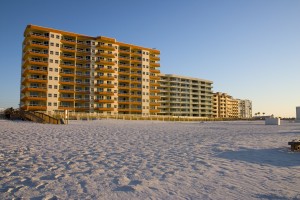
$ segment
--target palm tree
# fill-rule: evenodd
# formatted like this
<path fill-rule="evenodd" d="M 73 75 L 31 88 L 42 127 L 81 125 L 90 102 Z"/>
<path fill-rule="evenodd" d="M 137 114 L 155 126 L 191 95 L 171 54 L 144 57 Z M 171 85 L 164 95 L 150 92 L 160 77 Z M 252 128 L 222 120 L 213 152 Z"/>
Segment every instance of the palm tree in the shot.
<path fill-rule="evenodd" d="M 265 112 L 261 113 L 264 115 L 265 115 Z"/>
<path fill-rule="evenodd" d="M 258 112 L 257 115 L 260 115 L 260 112 Z"/>

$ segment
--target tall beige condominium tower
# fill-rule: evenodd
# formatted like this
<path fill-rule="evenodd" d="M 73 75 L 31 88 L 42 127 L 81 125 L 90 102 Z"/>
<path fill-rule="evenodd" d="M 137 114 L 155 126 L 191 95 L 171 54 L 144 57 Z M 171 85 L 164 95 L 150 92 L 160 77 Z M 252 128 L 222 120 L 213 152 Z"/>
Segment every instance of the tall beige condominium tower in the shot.
<path fill-rule="evenodd" d="M 231 96 L 225 93 L 218 92 L 213 94 L 213 117 L 220 118 L 238 118 L 239 116 L 239 104 L 237 99 L 235 99 Z"/>
<path fill-rule="evenodd" d="M 34 110 L 50 112 L 68 110 L 76 112 L 95 112 L 107 114 L 127 114 L 154 115 L 158 113 L 159 100 L 158 91 L 159 83 L 160 51 L 158 50 L 119 42 L 115 39 L 101 36 L 94 37 L 33 25 L 28 25 L 25 30 L 24 35 L 22 61 L 22 71 L 20 95 L 20 107 L 26 110 Z"/>
<path fill-rule="evenodd" d="M 161 74 L 160 87 L 161 102 L 160 111 L 160 115 L 186 116 L 205 117 L 212 117 L 212 86 L 213 82 L 208 80 L 182 76 L 170 74 Z"/>

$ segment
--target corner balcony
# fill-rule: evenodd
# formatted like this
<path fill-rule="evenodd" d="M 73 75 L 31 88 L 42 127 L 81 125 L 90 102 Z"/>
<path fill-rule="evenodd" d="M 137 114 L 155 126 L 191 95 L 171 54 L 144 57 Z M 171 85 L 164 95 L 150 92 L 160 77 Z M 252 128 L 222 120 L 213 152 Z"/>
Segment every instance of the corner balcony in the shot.
<path fill-rule="evenodd" d="M 27 82 L 30 83 L 47 83 L 48 82 L 47 78 L 41 78 L 29 77 L 25 77 L 23 81 L 22 80 L 22 84 L 27 83 Z"/>
<path fill-rule="evenodd" d="M 46 101 L 47 99 L 48 98 L 44 95 L 40 96 L 36 95 L 32 95 L 28 96 L 25 96 L 20 99 L 23 101 Z"/>
<path fill-rule="evenodd" d="M 40 92 L 46 92 L 47 90 L 47 88 L 46 87 L 36 86 L 28 86 L 30 87 L 25 87 L 20 91 L 25 92 L 29 91 Z"/>
<path fill-rule="evenodd" d="M 46 75 L 48 74 L 48 71 L 43 69 L 36 69 L 27 67 L 23 72 L 22 76 L 25 76 L 29 74 L 33 74 Z"/>
<path fill-rule="evenodd" d="M 41 111 L 45 111 L 47 110 L 47 106 L 43 104 L 27 104 L 20 107 L 23 108 L 21 109 L 28 110 Z"/>

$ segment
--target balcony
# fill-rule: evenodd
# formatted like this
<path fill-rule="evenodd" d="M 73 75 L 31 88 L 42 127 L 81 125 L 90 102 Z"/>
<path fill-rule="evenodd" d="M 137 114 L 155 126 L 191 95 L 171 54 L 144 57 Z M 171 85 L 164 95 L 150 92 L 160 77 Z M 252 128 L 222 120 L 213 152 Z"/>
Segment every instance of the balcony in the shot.
<path fill-rule="evenodd" d="M 114 100 L 104 99 L 96 99 L 95 102 L 100 103 L 114 103 Z"/>
<path fill-rule="evenodd" d="M 133 91 L 141 91 L 143 89 L 140 87 L 131 87 L 130 90 Z"/>
<path fill-rule="evenodd" d="M 41 92 L 46 92 L 47 90 L 47 88 L 45 87 L 40 87 L 36 86 L 38 87 L 30 86 L 28 87 L 24 87 L 22 90 L 22 92 L 32 91 Z"/>
<path fill-rule="evenodd" d="M 47 78 L 39 78 L 29 77 L 25 77 L 23 81 L 21 82 L 24 83 L 28 82 L 31 83 L 31 82 L 38 83 L 47 83 L 48 82 Z"/>
<path fill-rule="evenodd" d="M 154 83 L 150 82 L 150 86 L 159 86 L 157 87 L 162 86 L 158 83 Z"/>
<path fill-rule="evenodd" d="M 59 84 L 66 85 L 74 85 L 74 80 L 61 80 L 60 79 Z"/>
<path fill-rule="evenodd" d="M 150 93 L 160 93 L 160 90 L 158 89 L 150 89 Z"/>
<path fill-rule="evenodd" d="M 131 73 L 130 76 L 133 77 L 141 77 L 143 75 L 140 73 Z"/>
<path fill-rule="evenodd" d="M 121 97 L 127 97 L 131 96 L 130 93 L 118 93 L 118 96 Z"/>
<path fill-rule="evenodd" d="M 63 46 L 61 49 L 63 52 L 67 52 L 74 53 L 76 52 L 75 48 Z"/>
<path fill-rule="evenodd" d="M 62 71 L 59 73 L 61 76 L 68 77 L 75 77 L 75 73 L 74 72 Z"/>
<path fill-rule="evenodd" d="M 64 54 L 59 57 L 64 60 L 68 60 L 75 61 L 75 56 L 68 55 L 64 55 Z"/>
<path fill-rule="evenodd" d="M 47 44 L 45 44 L 41 42 L 31 41 L 33 42 L 28 42 L 24 44 L 28 47 L 35 47 L 47 49 L 49 48 L 49 45 Z"/>
<path fill-rule="evenodd" d="M 104 91 L 106 92 L 102 91 L 97 91 L 93 93 L 100 95 L 112 96 L 115 94 L 112 92 L 108 92 Z"/>
<path fill-rule="evenodd" d="M 131 62 L 133 64 L 139 64 L 143 61 L 142 60 L 132 59 Z"/>
<path fill-rule="evenodd" d="M 88 98 L 80 98 L 76 97 L 75 100 L 77 102 L 88 102 L 91 100 Z"/>
<path fill-rule="evenodd" d="M 112 111 L 115 109 L 111 107 L 111 108 L 97 107 L 95 108 L 94 109 L 94 110 L 101 111 Z"/>
<path fill-rule="evenodd" d="M 46 53 L 42 51 L 26 51 L 24 55 L 23 56 L 24 60 L 25 59 L 29 56 L 32 56 L 45 57 L 47 58 L 48 57 L 48 53 Z"/>
<path fill-rule="evenodd" d="M 58 92 L 63 93 L 74 93 L 75 92 L 74 89 L 65 89 L 63 88 L 58 90 L 60 91 Z"/>
<path fill-rule="evenodd" d="M 119 63 L 119 68 L 122 69 L 130 69 L 132 67 L 130 65 L 120 64 Z"/>
<path fill-rule="evenodd" d="M 160 80 L 160 77 L 158 76 L 150 76 L 150 80 Z M 177 87 L 177 86 L 176 85 L 176 87 Z"/>
<path fill-rule="evenodd" d="M 46 101 L 47 99 L 47 97 L 43 95 L 44 96 L 33 95 L 29 95 L 31 96 L 26 96 L 22 97 L 22 100 L 25 101 L 31 101 L 29 100 L 35 101 L 33 100 L 40 101 Z"/>
<path fill-rule="evenodd" d="M 149 56 L 150 60 L 152 60 L 159 61 L 160 59 L 160 57 L 153 56 Z"/>
<path fill-rule="evenodd" d="M 139 84 L 143 82 L 140 80 L 131 80 L 131 83 L 134 84 Z"/>
<path fill-rule="evenodd" d="M 48 66 L 48 62 L 47 61 L 37 60 L 27 60 L 23 63 L 23 67 L 26 67 L 28 65 L 33 65 L 44 66 Z"/>
<path fill-rule="evenodd" d="M 150 95 L 150 99 L 160 99 L 160 96 L 156 95 L 152 95 L 151 97 Z"/>
<path fill-rule="evenodd" d="M 75 64 L 62 63 L 61 65 L 60 63 L 60 67 L 63 68 L 71 69 L 75 69 Z"/>
<path fill-rule="evenodd" d="M 77 41 L 77 46 L 84 47 L 89 47 L 92 45 L 90 43 L 86 43 L 82 41 Z"/>
<path fill-rule="evenodd" d="M 61 105 L 57 107 L 59 108 L 57 109 L 62 110 L 75 110 L 74 106 L 66 105 Z"/>
<path fill-rule="evenodd" d="M 62 96 L 57 99 L 60 101 L 69 102 L 73 102 L 74 101 L 74 97 L 72 97 L 64 96 L 66 97 Z"/>
<path fill-rule="evenodd" d="M 76 81 L 76 85 L 79 85 L 86 86 L 90 85 L 90 82 L 78 81 Z"/>
<path fill-rule="evenodd" d="M 46 111 L 47 108 L 46 105 L 32 104 L 28 104 L 30 105 L 25 105 L 21 106 L 22 109 L 27 110 L 31 110 L 42 111 Z"/>
<path fill-rule="evenodd" d="M 65 44 L 76 45 L 76 43 L 75 39 L 71 39 L 63 38 L 61 39 L 61 43 Z"/>
<path fill-rule="evenodd" d="M 48 71 L 43 69 L 38 69 L 30 68 L 26 68 L 24 71 L 22 76 L 26 76 L 28 74 L 34 74 L 47 75 L 48 73 Z"/>
<path fill-rule="evenodd" d="M 100 44 L 96 46 L 99 47 L 97 48 L 104 50 L 114 51 L 116 49 L 112 46 L 111 46 L 104 44 Z"/>
<path fill-rule="evenodd" d="M 159 75 L 160 71 L 161 70 L 152 69 L 148 70 L 151 72 L 149 73 L 158 73 Z"/>
<path fill-rule="evenodd" d="M 90 107 L 84 106 L 75 106 L 75 111 L 87 111 L 91 108 Z"/>
<path fill-rule="evenodd" d="M 108 58 L 115 58 L 115 55 L 113 53 L 109 53 L 99 52 L 95 54 L 97 55 Z"/>
<path fill-rule="evenodd" d="M 119 61 L 125 61 L 130 62 L 130 57 L 120 56 L 119 57 Z"/>
<path fill-rule="evenodd" d="M 129 83 L 130 81 L 129 77 L 128 79 L 124 78 L 120 78 L 119 77 L 118 82 L 122 83 L 121 82 L 125 83 Z"/>
<path fill-rule="evenodd" d="M 29 33 L 31 34 L 27 35 L 29 38 L 34 39 L 47 40 L 48 41 L 49 40 L 49 36 L 46 36 L 42 34 L 38 33 Z"/>
<path fill-rule="evenodd" d="M 96 64 L 107 65 L 113 65 L 116 63 L 114 61 L 100 60 L 96 60 L 95 64 L 96 62 Z"/>
<path fill-rule="evenodd" d="M 150 113 L 159 113 L 161 111 L 158 109 L 150 109 Z"/>
<path fill-rule="evenodd" d="M 160 63 L 158 63 L 150 62 L 150 67 L 160 67 Z"/>
<path fill-rule="evenodd" d="M 131 111 L 130 108 L 118 108 L 118 112 L 130 112 Z"/>
<path fill-rule="evenodd" d="M 76 73 L 76 77 L 90 77 L 90 74 Z"/>
<path fill-rule="evenodd" d="M 100 87 L 109 88 L 114 88 L 114 85 L 112 84 L 96 84 L 96 87 Z"/>
<path fill-rule="evenodd" d="M 95 71 L 99 72 L 108 73 L 113 73 L 116 71 L 114 69 L 110 69 L 102 67 L 99 67 L 95 68 Z"/>
<path fill-rule="evenodd" d="M 101 75 L 102 76 L 98 75 L 96 77 L 97 79 L 106 80 L 114 80 L 114 77 L 113 76 L 109 76 Z"/>
<path fill-rule="evenodd" d="M 90 90 L 85 90 L 81 89 L 80 91 L 80 89 L 76 89 L 75 92 L 79 94 L 89 94 L 90 92 Z"/>
<path fill-rule="evenodd" d="M 150 102 L 149 105 L 152 106 L 159 106 L 162 105 L 158 102 Z"/>

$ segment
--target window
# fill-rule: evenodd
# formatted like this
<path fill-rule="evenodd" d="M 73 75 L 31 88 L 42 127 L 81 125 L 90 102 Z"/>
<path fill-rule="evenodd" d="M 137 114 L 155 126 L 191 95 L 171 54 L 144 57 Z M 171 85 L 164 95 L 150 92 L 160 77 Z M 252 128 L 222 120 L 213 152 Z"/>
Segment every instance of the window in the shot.
<path fill-rule="evenodd" d="M 54 80 L 58 80 L 58 77 L 54 77 Z"/>
<path fill-rule="evenodd" d="M 54 85 L 54 89 L 57 89 L 59 87 L 56 85 Z"/>
<path fill-rule="evenodd" d="M 57 97 L 57 94 L 54 94 L 54 97 Z"/>
<path fill-rule="evenodd" d="M 54 103 L 54 106 L 57 106 L 57 103 Z"/>
<path fill-rule="evenodd" d="M 49 85 L 48 88 L 51 89 L 52 89 L 52 85 Z"/>
<path fill-rule="evenodd" d="M 51 102 L 48 102 L 48 106 L 52 106 Z"/>
<path fill-rule="evenodd" d="M 59 52 L 55 52 L 55 55 L 59 55 Z"/>
<path fill-rule="evenodd" d="M 55 38 L 60 39 L 60 36 L 58 35 L 55 36 L 57 37 Z"/>
<path fill-rule="evenodd" d="M 55 63 L 58 64 L 58 60 L 55 60 Z"/>
<path fill-rule="evenodd" d="M 54 34 L 51 34 L 51 38 L 54 38 Z"/>
<path fill-rule="evenodd" d="M 52 76 L 49 76 L 49 80 L 52 80 Z"/>
<path fill-rule="evenodd" d="M 53 68 L 49 68 L 49 71 L 53 71 Z"/>
<path fill-rule="evenodd" d="M 49 92 L 48 97 L 52 97 L 52 94 L 50 93 Z"/>
<path fill-rule="evenodd" d="M 50 46 L 54 46 L 54 43 L 52 42 L 51 41 Z"/>
<path fill-rule="evenodd" d="M 60 44 L 56 43 L 56 47 L 59 47 L 59 45 Z"/>
<path fill-rule="evenodd" d="M 58 72 L 58 68 L 55 68 L 55 72 Z"/>
<path fill-rule="evenodd" d="M 53 51 L 50 51 L 50 54 L 53 55 Z"/>
<path fill-rule="evenodd" d="M 50 63 L 53 63 L 53 59 L 50 59 Z"/>

